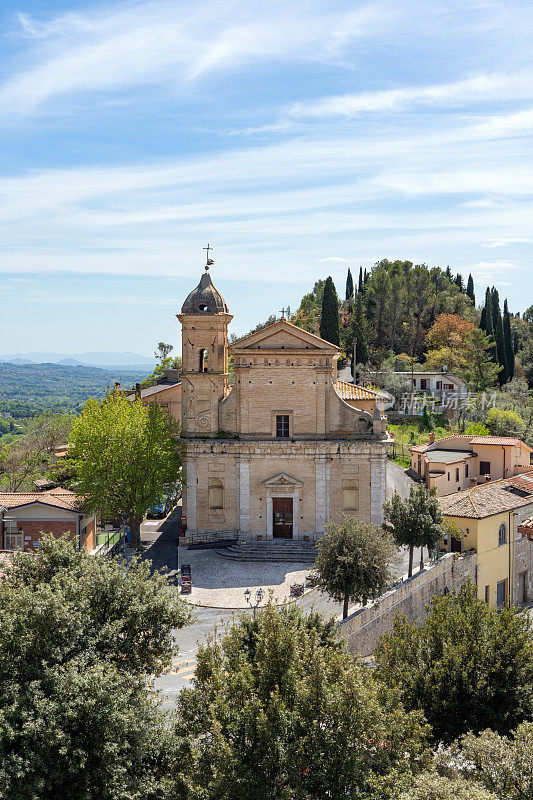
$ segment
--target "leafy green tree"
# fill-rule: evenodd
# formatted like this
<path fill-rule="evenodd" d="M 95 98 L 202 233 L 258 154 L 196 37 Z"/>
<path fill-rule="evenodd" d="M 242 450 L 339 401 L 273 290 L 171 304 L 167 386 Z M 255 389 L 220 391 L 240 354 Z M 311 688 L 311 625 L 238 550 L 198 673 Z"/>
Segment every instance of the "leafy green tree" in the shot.
<path fill-rule="evenodd" d="M 411 787 L 400 794 L 398 800 L 498 800 L 497 796 L 487 789 L 481 786 L 462 779 L 452 779 L 440 776 L 434 772 L 425 772 L 418 776 Z"/>
<path fill-rule="evenodd" d="M 318 585 L 325 589 L 336 601 L 343 602 L 343 618 L 347 618 L 349 602 L 360 602 L 365 606 L 369 599 L 379 596 L 385 591 L 392 577 L 391 566 L 395 559 L 396 551 L 391 537 L 386 531 L 370 525 L 350 516 L 342 515 L 340 522 L 329 521 L 326 526 L 326 531 L 318 546 L 318 553 L 315 563 L 315 568 L 318 575 Z"/>
<path fill-rule="evenodd" d="M 474 282 L 471 274 L 469 274 L 466 291 L 467 296 L 471 299 L 472 303 L 472 304 L 475 308 L 475 301 Z"/>
<path fill-rule="evenodd" d="M 345 299 L 348 300 L 352 298 L 354 294 L 354 286 L 353 279 L 350 268 L 348 268 L 347 278 L 346 283 L 346 290 Z"/>
<path fill-rule="evenodd" d="M 440 749 L 436 758 L 436 766 L 439 772 L 451 778 L 462 779 L 481 785 L 492 792 L 500 800 L 533 800 L 533 721 L 527 721 L 520 724 L 510 737 L 500 735 L 488 728 L 478 736 L 470 733 L 453 743 L 448 749 Z"/>
<path fill-rule="evenodd" d="M 181 468 L 183 447 L 179 441 L 179 428 L 175 420 L 155 403 L 144 405 L 139 400 L 131 401 L 116 391 L 101 401 L 90 399 L 72 427 L 71 439 L 74 446 L 72 455 L 79 479 L 77 492 L 84 496 L 88 510 L 97 511 L 105 518 L 114 518 L 123 513 L 129 521 L 132 545 L 140 548 L 140 525 L 148 508 L 165 497 L 174 497 L 181 483 Z"/>
<path fill-rule="evenodd" d="M 384 527 L 392 535 L 399 546 L 407 546 L 409 550 L 408 578 L 412 576 L 414 547 L 425 547 L 433 549 L 442 536 L 442 517 L 437 498 L 429 493 L 423 484 L 419 484 L 416 489 L 411 487 L 409 497 L 404 500 L 396 491 L 390 500 L 385 501 L 383 508 L 385 520 Z"/>
<path fill-rule="evenodd" d="M 183 741 L 176 764 L 175 797 L 196 800 L 302 800 L 312 797 L 363 797 L 372 800 L 391 797 L 390 792 L 403 775 L 415 774 L 427 761 L 422 717 L 404 712 L 395 699 L 395 692 L 384 692 L 372 675 L 342 649 L 324 645 L 315 627 L 295 623 L 292 614 L 268 605 L 254 624 L 251 645 L 249 624 L 242 620 L 230 627 L 224 635 L 199 648 L 197 669 L 193 688 L 182 692 L 178 700 L 177 738 Z"/>
<path fill-rule="evenodd" d="M 320 337 L 339 347 L 340 341 L 339 302 L 334 284 L 332 278 L 328 277 L 325 282 L 322 303 L 320 322 Z"/>
<path fill-rule="evenodd" d="M 356 349 L 357 363 L 366 364 L 369 359 L 369 355 L 368 340 L 369 336 L 368 323 L 366 317 L 362 295 L 358 293 L 356 300 L 353 318 L 353 335 L 356 345 Z M 353 373 L 353 354 L 352 352 L 352 375 Z"/>
<path fill-rule="evenodd" d="M 174 743 L 165 717 L 147 686 L 146 676 L 159 673 L 170 661 L 173 651 L 173 629 L 184 625 L 189 617 L 174 588 L 169 587 L 160 575 L 150 576 L 148 565 L 134 560 L 127 572 L 117 560 L 105 560 L 76 551 L 70 541 L 44 536 L 40 551 L 30 557 L 19 553 L 0 581 L 0 780 L 0 796 L 14 800 L 63 798 L 67 800 L 161 800 L 170 766 Z"/>
<path fill-rule="evenodd" d="M 152 373 L 145 378 L 140 385 L 144 388 L 152 386 L 156 384 L 160 378 L 164 376 L 166 370 L 174 369 L 178 370 L 181 369 L 181 356 L 171 357 L 173 346 L 163 342 L 159 342 L 153 357 L 159 362 L 155 367 Z"/>
<path fill-rule="evenodd" d="M 383 637 L 375 651 L 377 677 L 390 687 L 399 687 L 405 709 L 421 709 L 432 728 L 434 741 L 447 743 L 471 730 L 476 733 L 488 727 L 505 734 L 531 715 L 533 708 L 533 638 L 527 614 L 512 607 L 499 612 L 490 610 L 485 602 L 477 599 L 476 586 L 466 582 L 457 594 L 449 594 L 432 600 L 426 621 L 421 625 L 414 625 L 401 615 L 395 619 L 392 632 Z"/>
<path fill-rule="evenodd" d="M 517 413 L 511 410 L 498 408 L 490 408 L 486 415 L 486 425 L 491 435 L 496 436 L 522 436 L 525 429 L 525 422 Z"/>
<path fill-rule="evenodd" d="M 468 340 L 465 353 L 465 365 L 462 371 L 462 375 L 474 391 L 483 391 L 493 386 L 501 369 L 500 365 L 495 363 L 493 355 L 494 351 L 494 344 L 492 339 L 479 328 L 473 328 Z"/>

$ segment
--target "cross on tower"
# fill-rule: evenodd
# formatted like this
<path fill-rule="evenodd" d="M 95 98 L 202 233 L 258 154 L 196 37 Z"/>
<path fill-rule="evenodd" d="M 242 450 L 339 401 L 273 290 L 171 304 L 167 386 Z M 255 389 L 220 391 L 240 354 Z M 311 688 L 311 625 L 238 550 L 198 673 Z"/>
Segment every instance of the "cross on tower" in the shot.
<path fill-rule="evenodd" d="M 209 251 L 213 249 L 213 247 L 212 249 L 209 243 L 208 243 L 207 247 L 202 248 L 207 251 L 206 256 L 206 264 L 205 269 L 208 270 L 210 265 L 214 264 L 214 260 L 210 258 L 209 257 Z"/>
<path fill-rule="evenodd" d="M 285 316 L 286 310 L 285 308 L 282 308 L 279 313 L 281 313 L 281 319 L 282 321 L 285 320 Z"/>

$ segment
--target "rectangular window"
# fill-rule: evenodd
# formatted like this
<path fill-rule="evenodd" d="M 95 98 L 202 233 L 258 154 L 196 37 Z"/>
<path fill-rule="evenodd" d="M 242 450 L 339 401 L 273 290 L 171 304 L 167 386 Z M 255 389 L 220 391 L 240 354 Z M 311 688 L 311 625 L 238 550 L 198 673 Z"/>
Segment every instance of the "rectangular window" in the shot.
<path fill-rule="evenodd" d="M 289 438 L 289 415 L 276 415 L 276 438 Z"/>
<path fill-rule="evenodd" d="M 459 468 L 456 468 L 455 471 L 455 478 L 456 482 L 458 482 L 460 478 L 459 477 Z"/>
<path fill-rule="evenodd" d="M 498 535 L 498 545 L 501 546 L 506 544 L 507 542 L 507 526 L 503 523 L 502 523 L 499 528 Z"/>
<path fill-rule="evenodd" d="M 480 461 L 479 463 L 479 467 L 480 475 L 489 475 L 490 473 L 490 462 L 486 461 Z"/>
<path fill-rule="evenodd" d="M 497 582 L 497 608 L 500 609 L 504 608 L 506 602 L 507 596 L 507 579 L 505 579 Z"/>
<path fill-rule="evenodd" d="M 469 474 L 469 467 L 467 463 L 465 466 L 465 478 L 468 478 Z"/>
<path fill-rule="evenodd" d="M 427 379 L 421 379 L 420 384 L 420 388 L 424 390 L 427 389 Z"/>
<path fill-rule="evenodd" d="M 437 381 L 436 385 L 436 389 L 438 390 L 442 390 L 442 381 Z"/>
<path fill-rule="evenodd" d="M 485 587 L 484 594 L 484 598 L 486 603 L 489 603 L 490 601 L 490 585 L 486 585 Z"/>
<path fill-rule="evenodd" d="M 450 474 L 448 471 L 447 476 L 447 480 L 450 481 Z"/>

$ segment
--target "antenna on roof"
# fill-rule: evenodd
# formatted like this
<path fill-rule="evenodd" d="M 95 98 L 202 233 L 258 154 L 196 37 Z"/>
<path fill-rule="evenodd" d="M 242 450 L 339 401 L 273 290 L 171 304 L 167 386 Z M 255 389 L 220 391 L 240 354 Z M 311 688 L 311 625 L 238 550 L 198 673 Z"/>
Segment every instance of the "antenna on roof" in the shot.
<path fill-rule="evenodd" d="M 208 270 L 210 266 L 214 264 L 214 259 L 209 258 L 209 251 L 213 249 L 210 245 L 209 242 L 207 246 L 207 247 L 202 248 L 207 251 L 206 256 L 206 264 L 205 268 L 206 272 Z"/>

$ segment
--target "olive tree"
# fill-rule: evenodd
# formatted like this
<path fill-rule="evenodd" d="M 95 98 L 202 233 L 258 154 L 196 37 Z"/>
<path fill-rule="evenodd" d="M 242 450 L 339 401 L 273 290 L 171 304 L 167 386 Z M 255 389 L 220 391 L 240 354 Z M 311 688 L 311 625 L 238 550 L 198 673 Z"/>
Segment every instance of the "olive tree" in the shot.
<path fill-rule="evenodd" d="M 347 617 L 349 602 L 359 602 L 365 605 L 369 600 L 384 592 L 391 580 L 392 573 L 391 567 L 395 559 L 396 551 L 392 538 L 385 530 L 368 524 L 350 516 L 343 515 L 339 522 L 328 522 L 325 533 L 318 546 L 318 553 L 315 563 L 319 586 L 323 588 L 337 601 L 343 603 L 343 618 Z"/>

